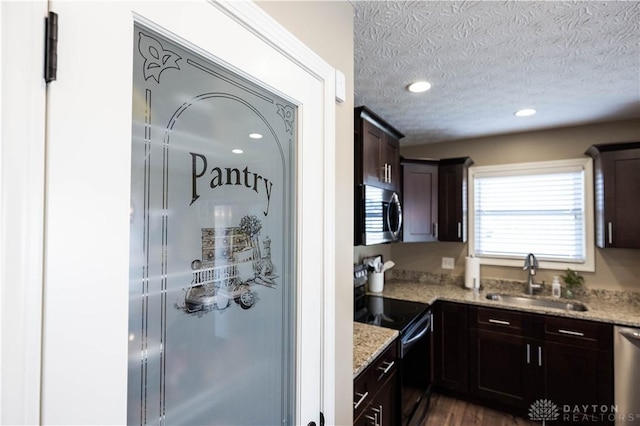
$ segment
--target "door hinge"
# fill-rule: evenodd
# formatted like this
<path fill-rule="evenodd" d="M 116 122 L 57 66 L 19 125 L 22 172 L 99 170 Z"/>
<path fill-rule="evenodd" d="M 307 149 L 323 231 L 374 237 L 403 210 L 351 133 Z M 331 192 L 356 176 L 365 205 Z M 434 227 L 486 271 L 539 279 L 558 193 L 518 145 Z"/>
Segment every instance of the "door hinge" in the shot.
<path fill-rule="evenodd" d="M 46 83 L 56 80 L 57 74 L 57 53 L 58 31 L 58 15 L 54 12 L 49 12 L 47 18 L 45 18 L 45 44 L 44 77 Z"/>

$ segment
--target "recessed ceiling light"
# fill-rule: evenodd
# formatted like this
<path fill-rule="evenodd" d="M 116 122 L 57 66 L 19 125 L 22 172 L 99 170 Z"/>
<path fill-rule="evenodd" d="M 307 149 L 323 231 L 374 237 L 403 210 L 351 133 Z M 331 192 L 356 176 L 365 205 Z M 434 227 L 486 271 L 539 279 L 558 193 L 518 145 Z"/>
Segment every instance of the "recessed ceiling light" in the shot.
<path fill-rule="evenodd" d="M 407 90 L 414 93 L 418 93 L 427 91 L 431 88 L 431 84 L 425 81 L 417 81 L 407 86 Z"/>
<path fill-rule="evenodd" d="M 263 135 L 258 133 L 253 133 L 248 136 L 252 139 L 259 139 L 263 138 Z"/>
<path fill-rule="evenodd" d="M 237 154 L 242 154 L 243 152 L 243 150 L 241 149 L 232 149 L 232 153 Z"/>
<path fill-rule="evenodd" d="M 532 116 L 532 115 L 536 114 L 536 110 L 535 109 L 527 108 L 526 109 L 522 109 L 514 113 L 515 116 L 522 117 Z"/>

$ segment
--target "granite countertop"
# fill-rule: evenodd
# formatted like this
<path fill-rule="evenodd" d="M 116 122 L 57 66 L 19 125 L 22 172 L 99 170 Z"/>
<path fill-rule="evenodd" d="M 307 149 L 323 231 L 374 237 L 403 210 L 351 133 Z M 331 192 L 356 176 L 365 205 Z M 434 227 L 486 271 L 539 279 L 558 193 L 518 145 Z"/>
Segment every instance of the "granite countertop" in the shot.
<path fill-rule="evenodd" d="M 486 298 L 487 293 L 511 294 L 521 296 L 526 296 L 521 290 L 522 286 L 488 286 L 477 293 L 470 289 L 455 285 L 430 284 L 412 281 L 390 280 L 385 283 L 384 291 L 382 295 L 386 297 L 432 304 L 438 300 L 465 303 L 475 305 L 517 310 L 573 318 L 598 321 L 619 325 L 634 327 L 640 327 L 640 293 L 630 292 L 617 292 L 593 290 L 585 291 L 574 299 L 558 299 L 567 302 L 578 302 L 587 306 L 588 310 L 583 312 L 532 306 L 513 305 L 502 301 L 493 301 Z M 543 299 L 553 299 L 547 296 L 532 296 Z"/>
<path fill-rule="evenodd" d="M 379 355 L 391 344 L 395 341 L 399 334 L 396 330 L 360 323 L 353 322 L 353 375 L 354 379 Z"/>
<path fill-rule="evenodd" d="M 582 291 L 575 299 L 559 299 L 568 302 L 578 302 L 587 306 L 588 310 L 583 312 L 532 306 L 511 305 L 505 302 L 486 299 L 486 293 L 497 293 L 524 296 L 522 290 L 523 286 L 496 282 L 487 285 L 477 293 L 460 285 L 422 282 L 417 281 L 393 279 L 386 281 L 382 295 L 386 297 L 432 304 L 439 300 L 482 306 L 492 307 L 596 321 L 632 327 L 640 327 L 640 293 L 632 292 L 618 292 L 595 290 Z M 398 337 L 399 333 L 394 330 L 354 322 L 354 378 L 361 372 Z M 532 296 L 544 299 L 552 299 L 548 296 Z"/>

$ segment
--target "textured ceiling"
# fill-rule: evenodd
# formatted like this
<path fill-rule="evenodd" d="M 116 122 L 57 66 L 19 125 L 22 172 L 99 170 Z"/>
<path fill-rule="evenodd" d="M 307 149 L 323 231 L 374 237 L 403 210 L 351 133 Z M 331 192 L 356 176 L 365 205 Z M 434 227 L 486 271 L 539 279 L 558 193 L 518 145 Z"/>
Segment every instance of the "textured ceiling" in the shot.
<path fill-rule="evenodd" d="M 640 117 L 640 1 L 613 1 L 601 2 L 513 1 L 352 1 L 355 11 L 355 105 L 366 105 L 406 135 L 402 145 L 439 142 L 466 138 Z M 405 88 L 411 81 L 423 78 L 432 84 L 431 90 L 421 94 L 410 93 Z M 539 112 L 531 117 L 517 118 L 512 113 L 524 107 L 536 108 Z"/>

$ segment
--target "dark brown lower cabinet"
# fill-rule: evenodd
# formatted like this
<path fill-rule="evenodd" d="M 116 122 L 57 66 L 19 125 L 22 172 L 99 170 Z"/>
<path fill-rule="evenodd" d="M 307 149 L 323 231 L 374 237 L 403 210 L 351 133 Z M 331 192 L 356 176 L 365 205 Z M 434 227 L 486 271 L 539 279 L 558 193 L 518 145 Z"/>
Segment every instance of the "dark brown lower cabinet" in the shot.
<path fill-rule="evenodd" d="M 472 307 L 470 313 L 470 394 L 477 398 L 521 411 L 528 407 L 534 394 L 540 389 L 539 381 L 535 380 L 537 363 L 535 348 L 540 344 L 533 338 L 534 316 L 528 313 L 490 308 Z"/>
<path fill-rule="evenodd" d="M 361 426 L 390 426 L 400 424 L 400 400 L 397 367 L 398 360 L 396 342 L 394 342 L 363 371 L 354 381 L 354 425 Z"/>
<path fill-rule="evenodd" d="M 458 303 L 444 302 L 437 302 L 433 310 L 433 373 L 434 385 L 437 390 L 466 393 L 468 391 L 469 337 L 467 305 Z"/>
<path fill-rule="evenodd" d="M 485 330 L 471 329 L 470 334 L 472 342 L 470 356 L 470 390 L 475 396 L 520 409 L 526 409 L 530 404 L 536 391 L 534 381 L 535 377 L 534 364 L 530 362 L 532 349 L 536 344 L 524 337 L 505 334 Z"/>
<path fill-rule="evenodd" d="M 556 404 L 560 412 L 559 423 L 568 424 L 591 424 L 606 425 L 613 424 L 611 416 L 613 409 L 613 330 L 610 324 L 556 317 L 545 317 L 545 343 L 543 349 L 542 363 L 544 367 L 544 393 L 537 398 L 544 397 Z"/>
<path fill-rule="evenodd" d="M 613 330 L 611 325 L 592 321 L 542 315 L 499 309 L 479 307 L 468 307 L 469 333 L 469 398 L 506 409 L 527 417 L 537 410 L 551 406 L 554 410 L 531 420 L 547 420 L 554 424 L 593 424 L 604 425 L 613 424 L 611 416 L 613 409 Z"/>
<path fill-rule="evenodd" d="M 398 402 L 398 394 L 399 390 L 396 377 L 398 373 L 394 372 L 377 392 L 375 396 L 365 408 L 358 418 L 355 418 L 354 425 L 359 426 L 392 426 L 397 424 Z"/>

